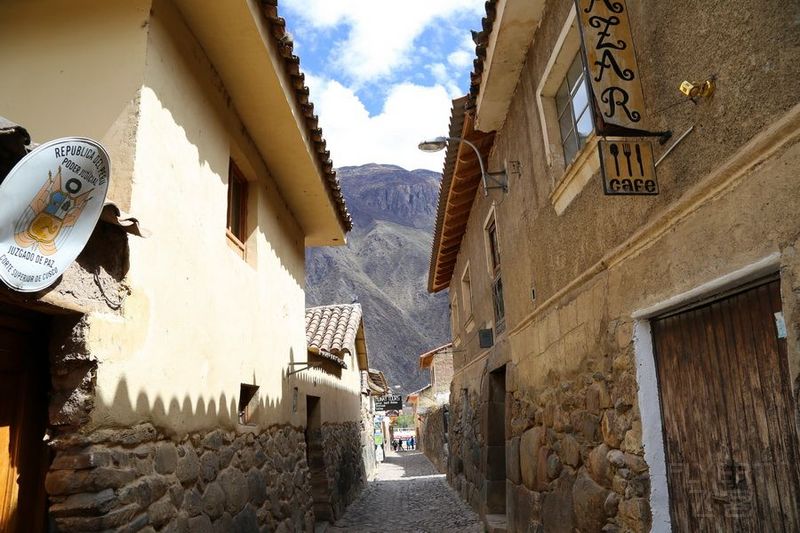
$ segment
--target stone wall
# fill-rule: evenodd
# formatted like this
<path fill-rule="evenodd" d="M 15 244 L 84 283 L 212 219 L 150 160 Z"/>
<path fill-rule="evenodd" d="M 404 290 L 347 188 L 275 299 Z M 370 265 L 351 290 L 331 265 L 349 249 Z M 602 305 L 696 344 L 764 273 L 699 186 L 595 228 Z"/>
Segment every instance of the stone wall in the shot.
<path fill-rule="evenodd" d="M 323 451 L 331 505 L 336 518 L 340 517 L 347 506 L 355 499 L 367 482 L 365 462 L 369 452 L 364 450 L 362 442 L 362 431 L 361 424 L 357 422 L 347 422 L 336 424 L 327 423 L 322 425 Z M 374 458 L 374 448 L 372 454 Z"/>
<path fill-rule="evenodd" d="M 58 531 L 96 531 L 110 529 L 126 531 L 180 531 L 185 532 L 230 531 L 313 531 L 314 521 L 303 431 L 287 426 L 275 426 L 260 433 L 250 432 L 238 434 L 219 430 L 189 436 L 178 442 L 168 439 L 149 423 L 123 429 L 103 429 L 87 435 L 71 434 L 50 443 L 56 454 L 44 483 L 51 500 L 50 513 Z"/>
<path fill-rule="evenodd" d="M 478 395 L 466 389 L 458 390 L 454 386 L 451 390 L 449 440 L 449 453 L 447 469 L 448 481 L 470 505 L 476 511 L 480 511 L 482 499 L 481 495 L 484 481 L 484 473 L 480 470 L 481 460 L 481 449 L 485 440 L 481 431 L 479 415 L 480 399 Z"/>
<path fill-rule="evenodd" d="M 445 419 L 447 407 L 444 405 L 429 409 L 423 416 L 423 422 L 420 428 L 420 438 L 422 450 L 426 456 L 440 472 L 447 473 L 447 465 L 448 447 L 445 430 Z"/>
<path fill-rule="evenodd" d="M 609 318 L 603 314 L 605 282 L 587 286 L 580 296 L 545 315 L 531 327 L 531 332 L 542 332 L 543 342 L 530 344 L 534 355 L 506 364 L 506 509 L 510 531 L 572 532 L 577 531 L 648 531 L 651 523 L 649 502 L 650 486 L 649 469 L 643 457 L 641 423 L 637 400 L 631 323 Z M 484 364 L 482 378 L 462 376 L 455 381 L 451 395 L 450 460 L 447 473 L 451 483 L 478 512 L 485 513 L 487 487 L 486 440 L 489 407 L 487 387 L 478 392 L 474 385 L 489 382 L 490 364 Z M 568 355 L 557 368 L 550 367 L 541 375 L 545 362 L 554 353 Z"/>

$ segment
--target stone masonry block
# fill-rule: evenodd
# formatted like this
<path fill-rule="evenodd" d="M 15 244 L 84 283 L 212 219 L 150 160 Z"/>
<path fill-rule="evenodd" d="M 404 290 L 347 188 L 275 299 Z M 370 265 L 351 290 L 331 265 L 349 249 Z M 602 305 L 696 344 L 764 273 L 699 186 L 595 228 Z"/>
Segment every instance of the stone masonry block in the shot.
<path fill-rule="evenodd" d="M 537 468 L 539 449 L 544 443 L 545 436 L 546 432 L 544 426 L 537 426 L 523 433 L 520 442 L 520 466 L 522 481 L 529 489 L 535 489 L 537 476 L 536 474 Z"/>
<path fill-rule="evenodd" d="M 600 531 L 605 524 L 605 512 L 604 505 L 609 492 L 590 478 L 586 472 L 579 473 L 573 486 L 573 506 L 578 529 L 582 531 Z"/>
<path fill-rule="evenodd" d="M 220 474 L 219 481 L 226 498 L 225 506 L 227 511 L 234 515 L 242 509 L 247 501 L 248 497 L 248 488 L 246 479 L 243 473 L 233 468 L 229 468 Z"/>
<path fill-rule="evenodd" d="M 506 476 L 513 484 L 519 484 L 522 482 L 520 466 L 520 437 L 514 437 L 508 441 L 505 447 L 506 459 Z"/>
<path fill-rule="evenodd" d="M 171 442 L 162 442 L 157 445 L 155 449 L 154 468 L 157 473 L 162 474 L 169 474 L 174 473 L 177 467 L 178 455 L 176 446 Z"/>
<path fill-rule="evenodd" d="M 112 461 L 111 453 L 106 450 L 98 450 L 96 451 L 88 451 L 76 453 L 59 452 L 49 468 L 52 470 L 78 470 L 111 465 Z"/>
<path fill-rule="evenodd" d="M 100 531 L 108 529 L 116 528 L 129 523 L 140 513 L 139 505 L 131 504 L 126 506 L 115 509 L 101 516 L 81 517 L 73 517 L 57 518 L 55 521 L 59 530 L 68 531 Z"/>
<path fill-rule="evenodd" d="M 200 464 L 199 459 L 193 447 L 187 443 L 182 446 L 183 456 L 178 459 L 176 467 L 176 474 L 179 481 L 184 484 L 194 482 L 198 477 L 200 473 Z"/>
<path fill-rule="evenodd" d="M 82 493 L 69 496 L 64 501 L 51 505 L 49 513 L 55 517 L 82 515 L 103 515 L 119 503 L 115 496 L 114 489 L 106 489 L 97 493 Z"/>
<path fill-rule="evenodd" d="M 133 470 L 121 470 L 104 467 L 94 469 L 74 471 L 64 470 L 56 470 L 48 473 L 45 482 L 45 487 L 49 495 L 62 495 L 100 491 L 107 488 L 119 488 L 130 482 L 137 476 Z"/>

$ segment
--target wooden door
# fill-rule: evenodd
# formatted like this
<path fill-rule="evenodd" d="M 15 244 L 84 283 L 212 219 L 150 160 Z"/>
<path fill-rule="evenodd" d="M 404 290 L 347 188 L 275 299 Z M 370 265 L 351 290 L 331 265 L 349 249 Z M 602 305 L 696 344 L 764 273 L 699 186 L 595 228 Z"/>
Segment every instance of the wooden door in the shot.
<path fill-rule="evenodd" d="M 776 280 L 653 322 L 653 332 L 662 408 L 672 524 L 675 531 L 787 531 L 800 531 L 800 483 L 798 441 L 788 367 L 785 336 L 777 327 L 775 314 L 781 312 L 779 281 Z"/>
<path fill-rule="evenodd" d="M 48 462 L 47 449 L 43 441 L 46 418 L 47 384 L 47 369 L 42 340 L 42 324 L 21 311 L 13 314 L 0 308 L 0 532 L 36 532 L 45 530 L 46 497 L 43 482 Z"/>

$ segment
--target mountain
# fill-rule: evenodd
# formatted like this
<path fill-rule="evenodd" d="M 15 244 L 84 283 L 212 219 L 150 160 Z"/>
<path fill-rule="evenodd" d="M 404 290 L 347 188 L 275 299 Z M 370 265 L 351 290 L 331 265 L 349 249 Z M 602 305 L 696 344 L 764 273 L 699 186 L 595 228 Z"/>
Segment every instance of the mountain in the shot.
<path fill-rule="evenodd" d="M 355 223 L 346 246 L 308 249 L 306 257 L 306 300 L 308 306 L 358 302 L 362 305 L 371 367 L 384 371 L 392 386 L 401 385 L 399 391 L 407 393 L 426 385 L 429 377 L 418 369 L 418 355 L 450 341 L 448 300 L 446 293 L 428 294 L 426 287 L 433 229 L 441 175 L 427 170 L 408 171 L 393 165 L 371 164 L 357 167 L 344 167 L 337 170 L 347 204 Z"/>

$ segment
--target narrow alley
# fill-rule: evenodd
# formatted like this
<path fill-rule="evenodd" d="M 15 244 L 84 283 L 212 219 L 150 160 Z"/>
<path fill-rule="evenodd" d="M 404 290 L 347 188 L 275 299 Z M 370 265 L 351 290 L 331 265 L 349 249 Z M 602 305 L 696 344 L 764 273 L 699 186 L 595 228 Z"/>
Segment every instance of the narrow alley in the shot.
<path fill-rule="evenodd" d="M 448 486 L 445 475 L 439 473 L 421 451 L 412 451 L 397 453 L 387 450 L 386 460 L 379 465 L 375 479 L 366 488 L 334 526 L 328 528 L 327 532 L 365 533 L 370 532 L 453 532 L 476 533 L 485 531 L 480 519 L 458 495 Z"/>

